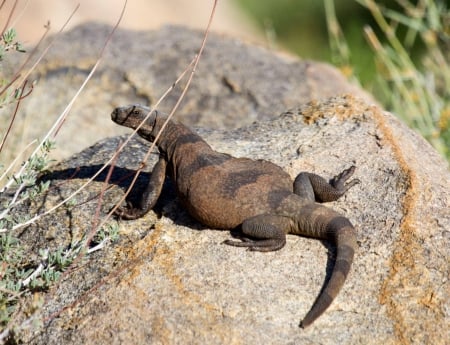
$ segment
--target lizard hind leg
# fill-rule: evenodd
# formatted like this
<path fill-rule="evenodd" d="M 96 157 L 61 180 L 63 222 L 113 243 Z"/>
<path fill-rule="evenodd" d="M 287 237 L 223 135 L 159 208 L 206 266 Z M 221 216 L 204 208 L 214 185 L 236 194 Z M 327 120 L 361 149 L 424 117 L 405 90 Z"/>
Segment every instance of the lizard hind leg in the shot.
<path fill-rule="evenodd" d="M 303 172 L 297 176 L 294 182 L 294 193 L 307 200 L 321 202 L 335 201 L 345 194 L 348 189 L 361 182 L 359 179 L 352 179 L 349 183 L 345 183 L 353 174 L 355 170 L 355 166 L 351 166 L 350 168 L 346 169 L 334 177 L 328 182 L 322 177 L 313 173 Z"/>
<path fill-rule="evenodd" d="M 223 242 L 228 245 L 239 247 L 246 247 L 251 251 L 259 251 L 264 252 L 280 250 L 286 244 L 286 235 L 289 225 L 289 219 L 283 216 L 271 215 L 259 215 L 245 220 L 242 224 L 241 229 L 244 236 L 241 241 L 227 240 Z"/>

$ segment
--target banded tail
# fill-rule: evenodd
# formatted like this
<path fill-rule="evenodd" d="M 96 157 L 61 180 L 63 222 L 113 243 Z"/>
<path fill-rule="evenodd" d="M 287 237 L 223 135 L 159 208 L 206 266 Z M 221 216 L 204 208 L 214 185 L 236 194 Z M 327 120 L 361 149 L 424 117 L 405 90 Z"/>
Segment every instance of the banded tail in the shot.
<path fill-rule="evenodd" d="M 356 232 L 349 220 L 343 217 L 334 217 L 326 227 L 326 239 L 334 240 L 337 249 L 337 253 L 334 267 L 329 280 L 320 293 L 313 305 L 300 324 L 300 328 L 305 328 L 315 321 L 330 305 L 341 289 L 346 279 L 353 261 L 354 253 L 357 247 L 356 238 Z"/>

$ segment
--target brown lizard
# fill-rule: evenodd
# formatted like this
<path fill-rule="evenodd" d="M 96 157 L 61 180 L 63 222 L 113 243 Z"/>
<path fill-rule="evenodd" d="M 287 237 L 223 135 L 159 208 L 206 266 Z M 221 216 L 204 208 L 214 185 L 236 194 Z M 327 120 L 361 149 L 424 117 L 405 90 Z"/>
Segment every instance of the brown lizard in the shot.
<path fill-rule="evenodd" d="M 357 247 L 355 230 L 349 220 L 319 203 L 336 200 L 360 180 L 355 179 L 345 184 L 355 170 L 354 166 L 345 170 L 328 182 L 323 178 L 315 174 L 304 172 L 300 173 L 293 182 L 288 174 L 278 166 L 268 161 L 233 157 L 227 154 L 214 151 L 202 138 L 180 123 L 170 120 L 156 144 L 160 153 L 159 159 L 153 169 L 148 185 L 144 191 L 139 206 L 129 205 L 117 209 L 116 214 L 125 219 L 135 219 L 141 217 L 153 208 L 160 195 L 165 177 L 167 173 L 175 184 L 179 198 L 192 216 L 206 226 L 217 229 L 234 229 L 240 226 L 242 241 L 225 240 L 226 244 L 239 247 L 246 247 L 250 250 L 263 252 L 279 250 L 286 244 L 286 233 L 295 234 L 330 240 L 336 244 L 337 252 L 335 264 L 328 282 L 324 287 L 310 310 L 300 324 L 302 328 L 308 326 L 326 310 L 341 289 L 348 274 Z M 118 124 L 136 129 L 149 112 L 149 108 L 137 105 L 116 108 L 111 115 L 112 120 Z M 138 131 L 139 135 L 152 143 L 167 117 L 154 110 L 148 119 Z"/>

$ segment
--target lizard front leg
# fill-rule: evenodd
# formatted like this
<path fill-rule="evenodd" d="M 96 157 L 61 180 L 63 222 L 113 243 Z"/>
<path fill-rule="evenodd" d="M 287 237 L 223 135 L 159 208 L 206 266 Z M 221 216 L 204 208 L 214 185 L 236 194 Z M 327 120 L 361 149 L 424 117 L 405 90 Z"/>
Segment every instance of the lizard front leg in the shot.
<path fill-rule="evenodd" d="M 290 218 L 283 216 L 273 215 L 267 214 L 269 215 L 258 215 L 245 220 L 241 225 L 242 232 L 246 237 L 242 238 L 242 242 L 230 240 L 223 241 L 225 244 L 240 247 L 246 247 L 252 251 L 259 251 L 264 252 L 280 250 L 286 244 L 286 234 L 292 225 Z"/>
<path fill-rule="evenodd" d="M 351 167 L 343 171 L 339 174 L 331 179 L 329 182 L 320 176 L 312 173 L 304 172 L 300 173 L 296 178 L 294 182 L 294 193 L 307 200 L 321 202 L 325 202 L 334 201 L 340 198 L 348 189 L 361 182 L 359 179 L 354 179 L 345 185 L 345 183 L 353 174 L 355 170 L 355 166 L 351 166 Z"/>
<path fill-rule="evenodd" d="M 119 207 L 115 212 L 116 215 L 123 219 L 131 220 L 139 218 L 143 216 L 154 207 L 161 193 L 166 174 L 166 170 L 167 162 L 166 158 L 160 154 L 158 162 L 155 165 L 151 174 L 149 182 L 142 194 L 139 201 L 139 205 L 136 207 L 129 203 L 124 207 Z"/>

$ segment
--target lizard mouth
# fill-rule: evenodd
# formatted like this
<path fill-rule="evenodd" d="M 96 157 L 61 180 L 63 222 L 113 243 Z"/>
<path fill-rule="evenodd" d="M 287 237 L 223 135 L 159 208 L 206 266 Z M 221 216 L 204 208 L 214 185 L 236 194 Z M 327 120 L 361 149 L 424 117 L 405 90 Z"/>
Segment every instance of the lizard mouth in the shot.
<path fill-rule="evenodd" d="M 111 118 L 114 122 L 119 123 L 120 119 L 119 121 L 119 111 L 116 107 L 116 110 L 115 108 L 111 114 Z"/>
<path fill-rule="evenodd" d="M 129 112 L 128 110 L 121 107 L 114 109 L 112 113 L 111 114 L 111 119 L 116 123 L 122 125 L 126 125 L 130 116 L 133 114 L 134 108 L 134 106 Z"/>

